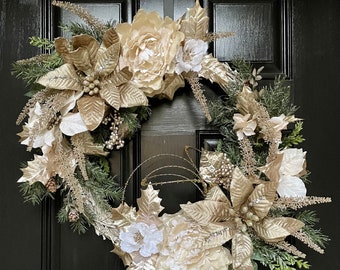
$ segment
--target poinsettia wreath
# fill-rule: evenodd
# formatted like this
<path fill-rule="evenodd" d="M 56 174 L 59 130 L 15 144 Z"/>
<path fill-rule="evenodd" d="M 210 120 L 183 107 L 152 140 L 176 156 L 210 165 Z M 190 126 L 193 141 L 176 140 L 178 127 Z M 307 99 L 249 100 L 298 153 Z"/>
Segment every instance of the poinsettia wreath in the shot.
<path fill-rule="evenodd" d="M 63 8 L 77 15 L 85 21 L 85 25 L 72 23 L 62 27 L 74 34 L 70 40 L 59 36 L 53 41 L 36 37 L 31 37 L 31 44 L 49 50 L 49 53 L 18 61 L 13 66 L 13 73 L 28 83 L 30 98 L 17 120 L 18 125 L 26 119 L 19 140 L 35 157 L 22 168 L 23 176 L 19 179 L 24 197 L 36 204 L 59 191 L 64 203 L 58 215 L 59 222 L 69 221 L 74 229 L 82 232 L 91 224 L 98 234 L 112 241 L 115 253 L 120 256 L 129 269 L 229 269 L 240 270 L 257 269 L 258 262 L 270 269 L 309 269 L 305 255 L 285 239 L 291 235 L 321 254 L 328 238 L 316 228 L 317 218 L 313 211 L 300 209 L 308 205 L 330 202 L 328 197 L 307 196 L 306 186 L 308 173 L 306 166 L 306 152 L 296 146 L 304 140 L 301 134 L 303 121 L 293 115 L 297 108 L 290 103 L 290 94 L 283 77 L 278 77 L 272 86 L 259 87 L 262 68 L 256 70 L 243 61 L 234 61 L 232 70 L 229 64 L 220 62 L 211 54 L 207 54 L 208 44 L 215 39 L 228 37 L 233 33 L 209 33 L 207 11 L 197 3 L 176 21 L 169 18 L 162 19 L 156 12 L 138 11 L 132 23 L 104 24 L 81 7 L 67 2 L 53 1 L 53 5 Z M 198 169 L 188 154 L 188 158 L 177 157 L 191 166 L 193 177 L 168 182 L 177 183 L 191 181 L 202 192 L 202 200 L 181 204 L 178 213 L 160 215 L 163 207 L 154 186 L 160 184 L 151 173 L 142 180 L 141 196 L 137 201 L 137 207 L 129 206 L 124 200 L 124 191 L 110 174 L 108 156 L 111 151 L 123 148 L 125 140 L 131 139 L 138 128 L 150 115 L 149 98 L 166 98 L 172 100 L 176 90 L 184 86 L 187 80 L 209 123 L 220 130 L 223 137 L 215 151 L 201 150 Z M 219 85 L 225 95 L 215 100 L 207 100 L 199 82 L 201 78 Z M 120 201 L 118 208 L 109 203 Z"/>

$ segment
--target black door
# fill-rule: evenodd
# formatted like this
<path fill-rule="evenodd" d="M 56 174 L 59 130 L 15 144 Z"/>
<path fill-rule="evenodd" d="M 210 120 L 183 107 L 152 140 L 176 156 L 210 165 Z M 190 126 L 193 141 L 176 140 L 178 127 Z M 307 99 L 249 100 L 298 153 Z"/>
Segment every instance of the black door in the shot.
<path fill-rule="evenodd" d="M 285 74 L 292 87 L 294 103 L 300 107 L 297 115 L 305 120 L 304 135 L 307 140 L 303 147 L 308 153 L 308 167 L 312 173 L 308 193 L 312 195 L 333 197 L 333 204 L 312 207 L 318 211 L 321 220 L 320 225 L 332 240 L 323 256 L 306 250 L 312 269 L 339 269 L 340 264 L 336 257 L 339 237 L 338 194 L 339 187 L 337 167 L 340 161 L 337 140 L 340 120 L 337 108 L 340 98 L 340 84 L 337 69 L 340 65 L 340 38 L 339 25 L 340 1 L 334 0 L 317 1 L 311 0 L 203 0 L 201 4 L 209 10 L 211 31 L 234 31 L 237 35 L 225 41 L 218 41 L 210 49 L 220 61 L 228 61 L 235 57 L 241 56 L 258 66 L 265 65 L 264 80 L 270 83 L 277 74 Z M 1 150 L 0 227 L 0 268 L 18 270 L 123 269 L 120 260 L 110 252 L 112 246 L 109 241 L 104 241 L 91 229 L 84 235 L 79 236 L 71 231 L 68 225 L 57 224 L 55 217 L 58 201 L 47 201 L 40 206 L 24 204 L 16 183 L 21 174 L 19 167 L 21 161 L 27 160 L 31 157 L 17 141 L 16 133 L 20 131 L 15 125 L 16 118 L 26 101 L 24 85 L 10 75 L 11 63 L 16 60 L 30 57 L 38 53 L 35 48 L 28 45 L 28 37 L 35 35 L 51 38 L 60 34 L 56 24 L 75 19 L 71 15 L 53 8 L 49 0 L 1 0 L 0 6 L 1 132 Z M 197 140 L 196 131 L 209 129 L 191 92 L 185 88 L 177 92 L 173 102 L 157 101 L 152 103 L 152 118 L 142 127 L 140 132 L 121 154 L 116 155 L 111 159 L 115 174 L 125 180 L 133 167 L 132 157 L 140 161 L 160 153 L 170 153 L 182 156 L 185 144 L 195 146 Z M 187 7 L 192 7 L 195 1 L 165 0 L 113 0 L 91 1 L 76 1 L 104 20 L 130 21 L 139 8 L 158 11 L 162 15 L 167 15 L 176 19 L 184 13 Z M 160 194 L 169 213 L 178 210 L 178 204 L 190 200 L 195 200 L 196 190 L 190 186 L 173 185 L 169 191 Z M 129 194 L 131 201 L 138 197 L 138 184 L 131 186 Z M 206 92 L 215 92 L 214 86 L 206 84 Z M 147 169 L 141 169 L 141 176 L 147 173 Z"/>

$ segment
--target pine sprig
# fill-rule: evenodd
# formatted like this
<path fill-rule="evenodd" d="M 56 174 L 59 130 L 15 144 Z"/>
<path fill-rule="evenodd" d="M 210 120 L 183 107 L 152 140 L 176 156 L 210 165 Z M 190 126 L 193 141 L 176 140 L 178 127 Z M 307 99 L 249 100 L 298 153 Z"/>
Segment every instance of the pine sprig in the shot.
<path fill-rule="evenodd" d="M 20 183 L 20 190 L 23 196 L 25 202 L 29 202 L 33 204 L 34 205 L 40 204 L 44 199 L 49 197 L 53 199 L 54 198 L 52 193 L 40 182 L 36 182 L 32 184 L 27 183 L 29 182 L 23 182 L 25 183 Z"/>
<path fill-rule="evenodd" d="M 291 104 L 290 87 L 286 83 L 285 76 L 279 76 L 275 78 L 273 85 L 268 87 L 264 87 L 263 91 L 261 91 L 261 102 L 267 109 L 270 116 L 278 116 L 284 114 L 287 116 L 293 115 L 297 111 L 297 107 Z"/>
<path fill-rule="evenodd" d="M 83 23 L 79 23 L 73 22 L 70 24 L 63 24 L 59 26 L 60 29 L 66 32 L 70 32 L 72 36 L 84 34 L 90 35 L 100 42 L 102 41 L 102 39 L 103 33 L 97 29 Z M 105 26 L 108 29 L 116 26 L 116 21 L 113 20 L 106 23 Z"/>
<path fill-rule="evenodd" d="M 36 37 L 38 36 L 33 36 L 29 38 L 29 41 L 30 45 L 40 48 L 45 48 L 43 49 L 49 50 L 54 49 L 54 45 L 53 41 L 50 40 L 46 38 Z"/>
<path fill-rule="evenodd" d="M 309 269 L 310 265 L 302 259 L 296 256 L 292 255 L 286 251 L 277 248 L 258 240 L 253 240 L 254 251 L 252 259 L 258 262 L 264 266 L 269 268 L 271 270 L 288 270 L 305 269 Z"/>
<path fill-rule="evenodd" d="M 48 55 L 47 54 L 41 55 L 27 59 L 16 61 L 12 66 L 12 73 L 16 78 L 21 79 L 27 84 L 27 86 L 31 87 L 31 94 L 28 96 L 32 96 L 35 93 L 43 88 L 42 86 L 36 83 L 37 79 L 49 72 L 62 65 L 63 62 L 61 57 L 55 52 Z"/>
<path fill-rule="evenodd" d="M 323 234 L 320 229 L 317 229 L 313 227 L 319 222 L 319 219 L 315 211 L 307 210 L 300 212 L 296 215 L 296 218 L 302 221 L 305 225 L 302 229 L 303 232 L 308 235 L 308 236 L 312 242 L 323 248 L 325 248 L 327 242 L 331 240 L 330 239 L 327 235 Z"/>

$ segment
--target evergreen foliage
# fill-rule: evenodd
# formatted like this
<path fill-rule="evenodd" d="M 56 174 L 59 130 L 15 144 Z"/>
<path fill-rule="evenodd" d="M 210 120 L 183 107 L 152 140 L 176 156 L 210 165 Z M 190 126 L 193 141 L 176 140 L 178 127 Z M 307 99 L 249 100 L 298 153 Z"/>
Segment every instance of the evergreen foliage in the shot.
<path fill-rule="evenodd" d="M 310 265 L 302 259 L 287 252 L 277 248 L 269 245 L 259 240 L 253 239 L 254 252 L 252 259 L 260 263 L 264 266 L 269 267 L 270 270 L 288 270 L 305 269 L 309 269 Z"/>

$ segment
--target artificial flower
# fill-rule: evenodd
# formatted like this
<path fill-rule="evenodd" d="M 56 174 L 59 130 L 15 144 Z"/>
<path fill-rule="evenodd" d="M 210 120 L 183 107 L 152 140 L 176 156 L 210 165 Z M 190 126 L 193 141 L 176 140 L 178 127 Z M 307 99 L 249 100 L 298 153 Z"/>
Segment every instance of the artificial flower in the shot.
<path fill-rule="evenodd" d="M 77 102 L 77 107 L 82 118 L 88 129 L 92 131 L 98 127 L 104 118 L 107 107 L 107 104 L 117 110 L 121 107 L 127 107 L 144 106 L 148 104 L 147 99 L 141 90 L 129 83 L 132 74 L 127 70 L 119 70 L 118 66 L 120 50 L 120 45 L 118 36 L 114 29 L 112 27 L 104 33 L 102 45 L 93 37 L 85 34 L 72 37 L 72 44 L 73 50 L 69 50 L 70 45 L 65 38 L 56 38 L 55 43 L 56 51 L 63 57 L 65 64 L 41 77 L 38 81 L 38 83 L 48 88 L 63 90 L 71 90 L 82 93 Z"/>
<path fill-rule="evenodd" d="M 183 72 L 190 72 L 188 71 L 198 72 L 201 70 L 202 66 L 202 62 L 203 58 L 206 54 L 208 48 L 208 44 L 202 40 L 191 39 L 186 41 L 185 42 L 184 46 L 180 46 L 177 53 L 175 61 L 176 61 L 175 71 L 177 74 L 181 74 Z"/>
<path fill-rule="evenodd" d="M 279 171 L 281 175 L 297 175 L 303 171 L 304 169 L 306 152 L 305 151 L 304 153 L 302 149 L 293 148 L 289 148 L 281 151 L 282 154 L 283 152 L 283 156 L 281 166 Z"/>
<path fill-rule="evenodd" d="M 162 219 L 164 223 L 164 239 L 162 247 L 156 263 L 156 269 L 163 270 L 170 270 L 174 269 L 179 270 L 212 270 L 225 269 L 230 263 L 231 259 L 230 252 L 225 248 L 221 246 L 213 247 L 206 245 L 206 239 L 209 234 L 197 223 L 184 215 L 185 214 L 181 211 L 173 215 L 163 215 Z"/>
<path fill-rule="evenodd" d="M 234 124 L 234 128 L 232 129 L 236 130 L 236 133 L 239 140 L 241 140 L 246 136 L 250 136 L 255 134 L 255 132 L 254 132 L 257 125 L 256 121 L 251 119 L 250 120 L 248 119 L 252 116 L 249 114 L 244 115 L 237 113 L 233 115 Z"/>
<path fill-rule="evenodd" d="M 120 243 L 120 248 L 124 251 L 130 253 L 135 252 L 139 252 L 140 255 L 144 257 L 149 257 L 154 254 L 157 254 L 159 251 L 158 245 L 163 241 L 163 233 L 159 230 L 155 224 L 149 225 L 143 222 L 137 222 L 133 223 L 124 230 L 126 231 L 121 231 L 119 235 Z"/>
<path fill-rule="evenodd" d="M 281 114 L 281 115 L 277 117 L 273 117 L 269 119 L 269 123 L 276 132 L 281 132 L 281 130 L 283 130 L 287 128 L 287 125 L 290 123 L 286 120 L 286 116 L 283 114 Z"/>
<path fill-rule="evenodd" d="M 27 167 L 21 169 L 23 173 L 23 174 L 17 182 L 21 183 L 23 182 L 27 182 L 31 185 L 36 182 L 40 182 L 45 185 L 53 175 L 51 168 L 53 168 L 50 163 L 48 157 L 44 155 L 34 155 L 34 159 L 32 161 L 28 161 L 27 163 Z"/>
<path fill-rule="evenodd" d="M 74 135 L 86 131 L 87 127 L 80 117 L 79 112 L 78 114 L 68 112 L 75 107 L 76 101 L 82 93 L 72 92 L 74 91 L 65 91 L 54 96 L 55 101 L 62 104 L 59 109 L 59 114 L 49 125 L 43 124 L 44 117 L 48 112 L 49 106 L 42 105 L 38 102 L 36 102 L 35 106 L 29 110 L 28 117 L 28 121 L 24 126 L 24 131 L 18 134 L 21 138 L 21 143 L 25 145 L 30 145 L 34 148 L 41 148 L 43 152 L 46 152 L 48 148 L 52 147 L 53 142 L 56 140 L 56 137 L 60 137 L 59 134 L 61 132 L 66 135 Z M 72 132 L 68 131 L 72 128 Z"/>
<path fill-rule="evenodd" d="M 306 164 L 305 157 L 306 153 L 301 149 L 292 148 L 288 148 L 281 151 L 280 153 L 283 154 L 281 165 L 279 169 L 279 176 L 280 174 L 279 184 L 277 192 L 282 197 L 305 197 L 307 192 L 304 182 L 297 176 L 303 175 L 305 172 L 305 162 Z"/>
<path fill-rule="evenodd" d="M 307 192 L 307 191 L 306 187 L 304 183 L 299 177 L 295 176 L 287 175 L 285 175 L 280 178 L 279 185 L 277 189 L 278 194 L 282 197 L 305 197 Z"/>
<path fill-rule="evenodd" d="M 173 73 L 174 69 L 174 65 L 173 61 L 176 55 L 181 42 L 184 40 L 184 34 L 179 31 L 179 24 L 167 17 L 163 20 L 157 12 L 147 12 L 143 10 L 139 10 L 135 16 L 132 24 L 126 23 L 116 25 L 116 30 L 120 37 L 122 48 L 122 53 L 120 61 L 121 68 L 127 66 L 133 74 L 133 81 L 136 86 L 142 89 L 147 96 L 152 97 L 161 94 L 164 86 L 163 77 L 167 74 Z"/>

